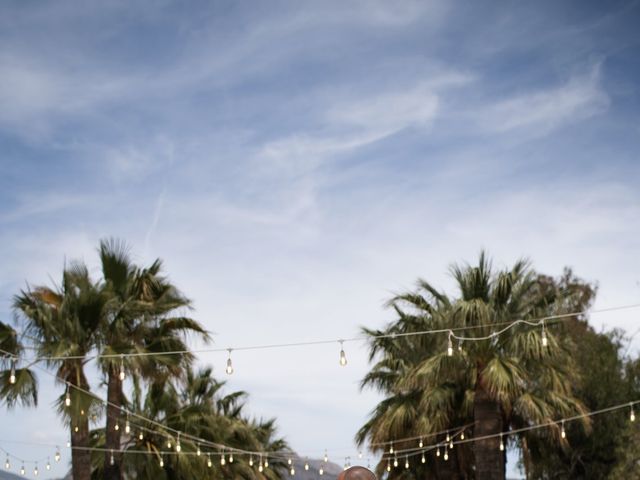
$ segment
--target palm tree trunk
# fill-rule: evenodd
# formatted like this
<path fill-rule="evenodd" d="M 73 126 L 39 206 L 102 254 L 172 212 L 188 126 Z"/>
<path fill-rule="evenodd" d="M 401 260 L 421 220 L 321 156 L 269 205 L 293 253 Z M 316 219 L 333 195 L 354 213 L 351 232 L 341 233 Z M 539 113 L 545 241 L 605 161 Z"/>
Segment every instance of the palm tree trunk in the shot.
<path fill-rule="evenodd" d="M 491 438 L 481 439 L 482 437 L 490 435 L 497 435 L 502 432 L 503 425 L 501 409 L 499 404 L 491 398 L 484 388 L 482 379 L 478 378 L 474 400 L 474 436 L 479 439 L 474 442 L 474 448 L 476 471 L 476 478 L 483 480 L 505 480 L 505 452 L 500 450 L 500 438 L 496 436 Z"/>
<path fill-rule="evenodd" d="M 119 377 L 119 372 L 115 366 L 111 366 L 108 373 L 107 392 L 107 398 L 108 402 L 107 409 L 105 450 L 104 475 L 104 480 L 121 480 L 122 478 L 120 447 L 121 431 L 124 427 L 121 421 L 122 412 L 120 407 L 122 403 L 122 382 Z M 114 465 L 110 462 L 112 453 L 114 460 Z M 118 424 L 119 430 L 115 429 Z"/>
<path fill-rule="evenodd" d="M 72 467 L 72 476 L 74 480 L 91 480 L 91 453 L 88 449 L 89 445 L 89 429 L 87 415 L 80 417 L 77 424 L 71 425 Z M 77 425 L 78 431 L 74 431 Z"/>

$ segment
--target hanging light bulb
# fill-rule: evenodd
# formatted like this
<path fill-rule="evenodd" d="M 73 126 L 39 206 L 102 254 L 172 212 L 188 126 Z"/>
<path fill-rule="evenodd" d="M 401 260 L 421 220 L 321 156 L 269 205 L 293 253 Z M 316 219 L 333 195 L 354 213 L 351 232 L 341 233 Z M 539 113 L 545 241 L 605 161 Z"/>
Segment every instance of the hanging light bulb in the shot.
<path fill-rule="evenodd" d="M 258 471 L 261 472 L 263 471 L 263 467 L 262 454 L 261 456 L 260 454 L 259 459 Z"/>
<path fill-rule="evenodd" d="M 229 458 L 229 463 L 233 463 L 234 461 L 233 453 L 230 453 Z"/>
<path fill-rule="evenodd" d="M 162 469 L 164 466 L 164 461 L 162 455 L 163 454 L 161 454 L 159 462 L 159 465 Z"/>
<path fill-rule="evenodd" d="M 458 342 L 458 347 L 457 347 L 459 352 L 462 352 L 463 348 L 462 347 L 463 340 L 461 338 Z"/>
<path fill-rule="evenodd" d="M 439 457 L 440 457 L 440 449 L 441 448 L 437 447 L 436 452 L 436 456 Z"/>
<path fill-rule="evenodd" d="M 179 453 L 180 453 L 181 449 L 180 438 L 180 431 L 178 434 L 176 446 L 176 452 Z"/>
<path fill-rule="evenodd" d="M 423 440 L 424 439 L 420 438 L 419 443 L 419 448 L 423 448 L 424 445 Z"/>
<path fill-rule="evenodd" d="M 361 459 L 362 459 L 363 455 L 362 451 L 359 451 L 358 454 L 358 458 Z"/>
<path fill-rule="evenodd" d="M 293 476 L 295 475 L 295 470 L 293 466 L 291 466 L 290 471 L 290 475 Z"/>
<path fill-rule="evenodd" d="M 269 457 L 265 458 L 264 465 L 265 468 L 268 468 L 269 465 L 268 458 Z"/>
<path fill-rule="evenodd" d="M 319 469 L 319 475 L 322 476 L 324 475 L 324 470 L 322 466 L 322 464 Z"/>
<path fill-rule="evenodd" d="M 393 443 L 390 444 L 389 453 L 392 454 L 394 453 L 394 450 Z"/>
<path fill-rule="evenodd" d="M 405 456 L 405 469 L 409 469 L 409 463 L 408 456 Z"/>
<path fill-rule="evenodd" d="M 543 320 L 542 325 L 541 342 L 543 347 L 547 347 L 548 345 L 548 340 L 545 328 L 545 324 Z"/>
<path fill-rule="evenodd" d="M 48 472 L 51 468 L 51 467 L 50 463 L 49 458 L 47 460 L 46 469 Z"/>
<path fill-rule="evenodd" d="M 250 467 L 253 467 L 254 464 L 252 455 L 250 455 L 249 464 Z"/>
<path fill-rule="evenodd" d="M 328 461 L 328 456 L 327 451 L 325 448 L 324 457 L 323 459 L 326 464 Z"/>
<path fill-rule="evenodd" d="M 449 456 L 448 454 L 448 450 L 446 446 L 445 445 L 444 453 L 443 457 L 445 461 L 448 461 Z"/>
<path fill-rule="evenodd" d="M 121 356 L 121 359 L 119 377 L 120 381 L 124 381 L 126 377 L 126 375 L 124 365 L 124 356 Z"/>
<path fill-rule="evenodd" d="M 287 464 L 290 465 L 292 464 L 292 459 L 289 457 L 287 460 Z"/>
<path fill-rule="evenodd" d="M 67 448 L 70 448 L 71 447 L 71 443 L 69 439 L 66 444 Z"/>
<path fill-rule="evenodd" d="M 462 440 L 466 439 L 465 438 L 464 429 L 461 433 L 460 438 Z"/>
<path fill-rule="evenodd" d="M 7 455 L 5 465 L 5 469 L 9 470 L 11 467 L 11 466 L 8 454 Z"/>
<path fill-rule="evenodd" d="M 130 432 L 130 424 L 128 418 L 125 423 L 125 433 L 129 434 Z"/>
<path fill-rule="evenodd" d="M 221 456 L 220 461 L 220 465 L 223 466 L 226 464 L 226 460 L 224 452 Z"/>
<path fill-rule="evenodd" d="M 423 452 L 421 456 L 421 462 L 422 464 L 426 463 L 426 460 L 424 452 Z"/>
<path fill-rule="evenodd" d="M 390 460 L 388 458 L 387 465 L 387 472 L 390 472 L 391 470 Z"/>
<path fill-rule="evenodd" d="M 140 431 L 138 437 L 138 438 L 141 442 L 144 438 L 144 435 L 142 431 Z"/>
<path fill-rule="evenodd" d="M 446 443 L 449 443 L 451 438 L 449 434 L 450 433 L 447 433 L 446 438 Z"/>
<path fill-rule="evenodd" d="M 561 438 L 564 439 L 566 438 L 566 433 L 564 425 L 564 419 L 561 423 Z"/>
<path fill-rule="evenodd" d="M 499 444 L 500 451 L 504 451 L 504 446 L 503 437 L 501 433 L 500 435 L 500 446 Z"/>
<path fill-rule="evenodd" d="M 20 472 L 21 475 L 25 475 L 25 471 L 24 462 L 21 467 Z"/>
<path fill-rule="evenodd" d="M 258 471 L 262 473 L 263 471 L 263 466 L 261 462 L 258 467 Z"/>
<path fill-rule="evenodd" d="M 65 398 L 65 405 L 66 407 L 70 407 L 71 405 L 71 399 L 70 394 L 67 386 L 67 390 Z"/>
<path fill-rule="evenodd" d="M 170 449 L 172 448 L 172 444 L 170 440 L 168 440 L 167 443 L 167 448 Z"/>
<path fill-rule="evenodd" d="M 631 406 L 629 418 L 631 422 L 635 422 L 635 414 L 634 409 L 632 404 Z"/>
<path fill-rule="evenodd" d="M 201 456 L 201 450 L 199 444 L 197 444 L 196 456 Z"/>
<path fill-rule="evenodd" d="M 116 421 L 114 428 L 115 431 L 119 431 L 119 423 Z"/>
<path fill-rule="evenodd" d="M 398 461 L 397 457 L 394 457 L 393 465 L 394 467 L 398 467 Z"/>
<path fill-rule="evenodd" d="M 449 445 L 449 449 L 453 449 L 454 448 L 454 444 L 452 439 L 451 438 Z"/>
<path fill-rule="evenodd" d="M 74 428 L 74 432 L 77 433 L 78 433 L 79 429 L 80 428 L 76 425 Z"/>
<path fill-rule="evenodd" d="M 38 476 L 39 472 L 37 462 L 36 463 L 34 469 L 34 473 L 33 471 L 34 476 Z"/>
<path fill-rule="evenodd" d="M 56 463 L 60 461 L 61 455 L 58 448 L 57 450 L 56 448 L 56 452 L 54 456 L 54 459 Z"/>
<path fill-rule="evenodd" d="M 110 453 L 110 464 L 112 467 L 115 463 L 114 455 L 113 454 L 113 450 L 111 450 Z"/>
<path fill-rule="evenodd" d="M 13 385 L 14 384 L 16 383 L 16 360 L 14 357 L 11 361 L 11 369 L 9 379 L 9 383 Z"/>
<path fill-rule="evenodd" d="M 207 465 L 210 469 L 212 466 L 212 461 L 210 455 L 211 454 L 207 454 Z"/>
<path fill-rule="evenodd" d="M 339 341 L 341 349 L 339 356 L 339 362 L 340 366 L 346 366 L 347 364 L 346 354 L 345 354 L 343 346 L 343 340 L 341 340 Z"/>
<path fill-rule="evenodd" d="M 450 358 L 453 354 L 453 349 L 452 338 L 453 332 L 451 331 L 449 331 L 448 343 L 447 350 L 447 354 Z"/>
<path fill-rule="evenodd" d="M 85 413 L 84 409 L 81 409 L 80 411 L 80 415 L 83 416 L 85 415 Z"/>
<path fill-rule="evenodd" d="M 228 358 L 227 360 L 225 372 L 229 375 L 233 374 L 234 373 L 234 369 L 232 363 L 231 355 L 232 349 L 228 349 Z"/>
<path fill-rule="evenodd" d="M 307 460 L 305 460 L 304 469 L 306 471 L 310 470 L 309 469 L 309 465 Z"/>

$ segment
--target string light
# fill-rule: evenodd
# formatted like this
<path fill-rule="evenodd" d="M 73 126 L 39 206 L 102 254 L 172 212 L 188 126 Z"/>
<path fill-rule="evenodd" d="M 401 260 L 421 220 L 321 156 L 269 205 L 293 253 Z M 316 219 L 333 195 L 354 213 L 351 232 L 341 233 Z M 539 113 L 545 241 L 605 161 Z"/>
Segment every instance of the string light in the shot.
<path fill-rule="evenodd" d="M 499 444 L 500 451 L 504 451 L 505 447 L 504 446 L 503 437 L 501 433 L 500 436 L 500 446 Z"/>
<path fill-rule="evenodd" d="M 121 360 L 120 369 L 119 378 L 121 382 L 125 380 L 126 376 L 124 365 L 124 357 L 125 356 L 121 355 Z"/>
<path fill-rule="evenodd" d="M 292 459 L 289 457 L 287 460 L 287 464 L 290 465 L 292 464 Z"/>
<path fill-rule="evenodd" d="M 180 437 L 180 433 L 178 433 L 177 441 L 175 450 L 176 450 L 177 453 L 180 453 L 181 451 Z"/>
<path fill-rule="evenodd" d="M 14 384 L 16 383 L 16 360 L 14 357 L 11 361 L 11 369 L 9 379 L 9 383 L 13 385 Z"/>
<path fill-rule="evenodd" d="M 8 454 L 7 455 L 5 465 L 5 469 L 8 470 L 12 467 L 11 466 Z"/>
<path fill-rule="evenodd" d="M 295 470 L 293 466 L 291 466 L 290 471 L 290 475 L 293 476 L 295 475 Z"/>
<path fill-rule="evenodd" d="M 144 435 L 142 430 L 139 433 L 138 438 L 141 442 L 144 438 Z"/>
<path fill-rule="evenodd" d="M 207 454 L 207 465 L 210 469 L 212 466 L 212 461 L 210 455 L 211 454 Z"/>
<path fill-rule="evenodd" d="M 164 466 L 163 454 L 162 453 L 160 454 L 159 465 L 162 469 Z"/>
<path fill-rule="evenodd" d="M 309 465 L 307 460 L 305 460 L 304 469 L 306 471 L 310 470 L 309 469 Z"/>
<path fill-rule="evenodd" d="M 262 472 L 263 470 L 263 464 L 262 455 L 260 455 L 259 460 L 259 464 L 258 468 L 259 472 Z"/>
<path fill-rule="evenodd" d="M 419 441 L 419 448 L 423 448 L 424 444 L 422 437 L 421 437 Z"/>
<path fill-rule="evenodd" d="M 358 458 L 361 459 L 362 459 L 363 455 L 362 451 L 359 451 L 358 454 Z"/>
<path fill-rule="evenodd" d="M 254 463 L 252 454 L 251 456 L 250 454 L 249 462 L 249 466 L 252 467 L 253 467 Z"/>
<path fill-rule="evenodd" d="M 325 448 L 324 455 L 323 459 L 326 464 L 328 461 L 328 456 L 327 451 Z"/>
<path fill-rule="evenodd" d="M 635 422 L 635 414 L 633 406 L 633 403 L 630 407 L 630 413 L 629 418 L 631 422 Z"/>
<path fill-rule="evenodd" d="M 38 468 L 37 461 L 34 468 L 34 476 L 38 476 L 39 471 Z"/>
<path fill-rule="evenodd" d="M 464 431 L 463 429 L 460 435 L 460 439 L 463 440 L 465 439 L 465 436 Z"/>
<path fill-rule="evenodd" d="M 324 475 L 324 470 L 322 464 L 319 468 L 319 475 L 322 476 Z"/>
<path fill-rule="evenodd" d="M 67 390 L 65 398 L 65 405 L 66 407 L 70 407 L 71 405 L 71 399 L 69 389 L 69 384 L 67 384 Z"/>
<path fill-rule="evenodd" d="M 543 347 L 547 347 L 548 345 L 548 340 L 545 328 L 545 324 L 543 319 L 541 325 L 542 323 L 541 342 Z"/>
<path fill-rule="evenodd" d="M 389 454 L 393 454 L 394 452 L 393 442 L 392 444 L 391 442 L 389 450 Z"/>
<path fill-rule="evenodd" d="M 172 448 L 172 444 L 170 440 L 168 440 L 167 443 L 167 448 L 170 449 Z"/>
<path fill-rule="evenodd" d="M 426 460 L 424 452 L 422 452 L 421 458 L 421 462 L 422 464 L 426 463 Z"/>
<path fill-rule="evenodd" d="M 47 459 L 47 462 L 46 467 L 45 467 L 48 472 L 51 468 L 50 462 L 48 457 Z"/>
<path fill-rule="evenodd" d="M 21 466 L 20 473 L 21 475 L 25 475 L 25 469 L 24 464 L 23 462 Z"/>
<path fill-rule="evenodd" d="M 409 464 L 408 456 L 405 456 L 405 469 L 409 469 L 410 465 Z"/>
<path fill-rule="evenodd" d="M 439 457 L 440 457 L 440 449 L 441 448 L 437 447 L 436 452 L 436 456 Z"/>
<path fill-rule="evenodd" d="M 347 365 L 347 361 L 346 356 L 343 345 L 345 341 L 341 340 L 339 341 L 341 349 L 340 351 L 339 360 L 340 367 L 341 366 L 345 366 Z"/>
<path fill-rule="evenodd" d="M 125 423 L 125 433 L 129 434 L 130 432 L 130 423 L 128 419 L 127 419 Z"/>
<path fill-rule="evenodd" d="M 115 463 L 115 461 L 113 451 L 112 449 L 110 452 L 110 464 L 112 467 Z"/>
<path fill-rule="evenodd" d="M 228 349 L 228 358 L 227 360 L 225 372 L 229 375 L 230 375 L 234 373 L 234 369 L 232 363 L 231 355 L 232 349 Z"/>
<path fill-rule="evenodd" d="M 394 457 L 393 465 L 394 467 L 398 467 L 398 461 L 397 457 Z"/>
<path fill-rule="evenodd" d="M 118 421 L 116 421 L 114 428 L 115 431 L 119 431 L 119 427 L 120 429 Z"/>
<path fill-rule="evenodd" d="M 223 466 L 226 464 L 226 460 L 224 452 L 221 456 L 220 461 L 220 465 Z"/>
<path fill-rule="evenodd" d="M 233 463 L 234 461 L 233 453 L 231 452 L 229 456 L 229 463 Z"/>
<path fill-rule="evenodd" d="M 264 463 L 264 467 L 267 468 L 268 468 L 269 464 L 268 459 L 268 457 L 266 457 Z"/>
<path fill-rule="evenodd" d="M 443 457 L 445 461 L 448 461 L 449 458 L 447 446 L 446 445 L 444 449 L 444 453 Z"/>
<path fill-rule="evenodd" d="M 56 452 L 54 456 L 54 459 L 57 464 L 60 460 L 61 459 L 61 455 L 58 448 L 56 448 Z"/>
<path fill-rule="evenodd" d="M 564 439 L 566 438 L 566 433 L 564 425 L 564 420 L 562 420 L 561 425 L 561 438 Z"/>
<path fill-rule="evenodd" d="M 450 358 L 453 354 L 453 347 L 452 340 L 453 332 L 451 331 L 449 331 L 448 343 L 447 350 L 447 354 Z"/>
<path fill-rule="evenodd" d="M 201 451 L 199 443 L 197 445 L 196 456 L 200 457 L 199 456 L 201 455 Z M 252 467 L 252 460 L 251 458 L 250 464 Z"/>
<path fill-rule="evenodd" d="M 387 465 L 387 469 L 386 467 L 387 472 L 390 472 L 391 471 L 391 467 L 389 459 L 388 458 Z"/>

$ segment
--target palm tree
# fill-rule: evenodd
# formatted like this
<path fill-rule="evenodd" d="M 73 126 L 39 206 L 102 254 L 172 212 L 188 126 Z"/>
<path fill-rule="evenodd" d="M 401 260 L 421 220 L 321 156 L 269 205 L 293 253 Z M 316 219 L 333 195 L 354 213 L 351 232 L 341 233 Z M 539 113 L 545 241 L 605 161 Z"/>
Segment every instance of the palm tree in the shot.
<path fill-rule="evenodd" d="M 418 291 L 395 296 L 390 302 L 400 317 L 389 329 L 405 332 L 439 329 L 465 328 L 464 336 L 487 339 L 464 342 L 452 356 L 448 351 L 448 335 L 421 335 L 396 339 L 388 345 L 372 338 L 371 359 L 380 358 L 363 382 L 364 386 L 375 386 L 387 394 L 387 400 L 395 407 L 377 411 L 360 433 L 358 439 L 390 440 L 399 436 L 427 435 L 444 429 L 473 423 L 468 432 L 480 439 L 473 443 L 473 458 L 463 449 L 456 448 L 456 454 L 465 456 L 464 465 L 456 475 L 470 476 L 469 462 L 474 464 L 476 479 L 504 479 L 506 454 L 500 447 L 502 432 L 507 443 L 509 427 L 551 422 L 556 418 L 584 412 L 584 406 L 573 395 L 572 381 L 576 371 L 567 346 L 546 328 L 547 347 L 543 345 L 541 328 L 518 324 L 503 335 L 493 335 L 495 325 L 552 314 L 565 313 L 566 302 L 560 297 L 549 298 L 542 289 L 537 277 L 526 261 L 520 260 L 509 270 L 493 272 L 489 261 L 482 252 L 477 266 L 455 265 L 450 269 L 460 292 L 456 298 L 450 298 L 422 279 L 418 281 Z M 557 426 L 546 431 L 550 439 L 566 444 Z"/>
<path fill-rule="evenodd" d="M 107 313 L 101 326 L 100 344 L 102 357 L 100 363 L 106 379 L 107 387 L 106 450 L 104 476 L 105 480 L 121 480 L 121 459 L 119 455 L 122 432 L 116 428 L 122 421 L 124 399 L 123 380 L 126 375 L 140 375 L 144 378 L 159 382 L 182 374 L 194 359 L 191 353 L 179 355 L 161 355 L 165 352 L 186 351 L 185 335 L 195 333 L 208 340 L 207 332 L 199 323 L 185 316 L 175 316 L 175 312 L 189 307 L 191 302 L 161 275 L 162 263 L 158 258 L 148 268 L 142 269 L 134 265 L 129 256 L 129 249 L 123 242 L 113 239 L 100 241 L 99 252 L 104 280 L 104 291 L 109 299 Z M 122 354 L 135 354 L 138 356 L 118 357 Z"/>
<path fill-rule="evenodd" d="M 0 399 L 5 405 L 9 409 L 19 405 L 24 407 L 37 406 L 38 394 L 38 387 L 37 378 L 32 370 L 28 367 L 20 368 L 24 347 L 19 339 L 17 332 L 10 326 L 0 321 Z"/>
<path fill-rule="evenodd" d="M 90 480 L 90 453 L 83 449 L 89 446 L 89 417 L 99 409 L 94 398 L 90 395 L 85 393 L 90 387 L 85 373 L 86 357 L 95 344 L 96 333 L 104 311 L 105 301 L 100 286 L 92 281 L 85 265 L 81 263 L 74 263 L 64 270 L 62 283 L 59 287 L 53 288 L 42 286 L 21 291 L 14 299 L 14 307 L 26 338 L 30 340 L 37 356 L 46 358 L 46 366 L 55 370 L 57 381 L 65 386 L 65 391 L 57 400 L 58 412 L 70 430 L 73 478 L 77 480 Z M 33 378 L 33 374 L 23 371 L 22 376 Z"/>
<path fill-rule="evenodd" d="M 220 457 L 208 446 L 194 441 L 193 437 L 239 449 L 265 452 L 288 451 L 287 443 L 275 436 L 275 424 L 274 420 L 264 421 L 249 420 L 243 415 L 245 392 L 222 393 L 224 383 L 215 379 L 210 368 L 204 368 L 194 372 L 190 367 L 182 379 L 151 383 L 145 393 L 139 381 L 134 381 L 134 390 L 128 410 L 169 428 L 163 429 L 148 422 L 133 420 L 131 434 L 123 438 L 123 451 L 129 460 L 123 463 L 122 472 L 128 478 L 185 480 L 195 478 L 208 478 L 213 479 L 236 478 L 266 480 L 276 480 L 282 477 L 286 463 L 282 460 L 274 462 L 260 474 L 257 470 L 258 457 L 254 457 L 255 467 L 250 467 L 247 455 L 236 455 L 232 463 L 227 452 L 225 466 L 220 466 Z M 105 433 L 102 429 L 92 432 L 92 445 L 102 448 L 105 444 Z M 99 479 L 104 468 L 104 456 L 94 455 L 94 478 Z M 177 441 L 176 430 L 187 434 L 180 439 L 182 454 L 177 454 L 175 447 Z M 148 455 L 126 454 L 129 450 L 146 451 Z M 193 454 L 200 449 L 202 453 L 198 456 Z M 167 446 L 168 439 L 172 444 L 172 449 Z"/>

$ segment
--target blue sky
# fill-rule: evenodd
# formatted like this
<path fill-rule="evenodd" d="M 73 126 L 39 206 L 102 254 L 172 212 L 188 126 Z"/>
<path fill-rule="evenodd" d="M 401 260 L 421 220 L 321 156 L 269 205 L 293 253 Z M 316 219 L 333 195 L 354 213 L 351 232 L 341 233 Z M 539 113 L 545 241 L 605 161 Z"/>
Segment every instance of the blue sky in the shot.
<path fill-rule="evenodd" d="M 388 2 L 371 0 L 339 2 L 39 2 L 5 1 L 0 10 L 0 315 L 10 320 L 10 298 L 26 282 L 38 284 L 58 277 L 65 258 L 82 258 L 95 269 L 97 242 L 108 235 L 128 240 L 141 263 L 162 257 L 171 277 L 195 302 L 194 316 L 214 332 L 217 347 L 351 336 L 363 325 L 379 326 L 393 318 L 382 303 L 421 276 L 449 289 L 448 264 L 473 259 L 486 247 L 500 266 L 527 255 L 541 272 L 558 275 L 566 264 L 584 278 L 599 282 L 598 308 L 637 302 L 640 295 L 640 189 L 640 122 L 639 2 Z M 337 350 L 325 347 L 238 355 L 230 387 L 249 390 L 256 414 L 277 415 L 284 434 L 300 452 L 316 455 L 334 447 L 337 457 L 348 454 L 353 435 L 378 397 L 372 392 L 358 393 L 357 383 L 366 369 L 366 349 L 351 346 L 348 369 L 337 368 Z M 2 443 L 5 438 L 65 444 L 66 435 L 49 408 L 55 389 L 45 377 L 39 410 L 2 413 L 1 446 L 28 457 L 34 448 Z M 637 329 L 637 311 L 593 316 L 595 327 Z M 200 360 L 222 370 L 224 355 L 203 355 Z"/>

